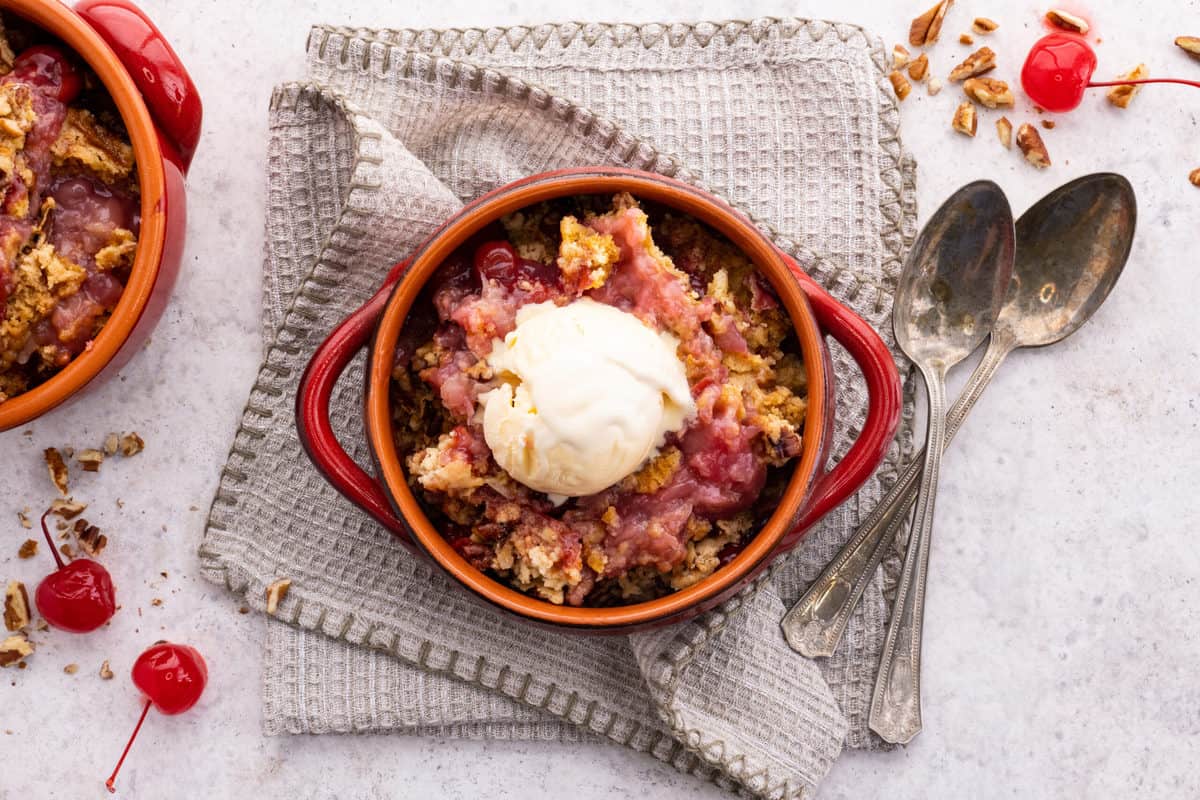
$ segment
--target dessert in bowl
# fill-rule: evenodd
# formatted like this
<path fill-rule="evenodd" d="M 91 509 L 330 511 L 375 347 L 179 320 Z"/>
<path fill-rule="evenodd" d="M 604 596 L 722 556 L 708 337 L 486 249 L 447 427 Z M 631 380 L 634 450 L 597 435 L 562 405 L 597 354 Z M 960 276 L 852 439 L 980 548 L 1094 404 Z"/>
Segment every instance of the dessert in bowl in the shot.
<path fill-rule="evenodd" d="M 710 194 L 664 176 L 613 168 L 585 168 L 533 176 L 469 203 L 394 271 L 383 289 L 330 336 L 313 357 L 296 398 L 298 425 L 305 448 L 333 484 L 394 532 L 415 544 L 476 595 L 528 619 L 578 629 L 626 630 L 688 617 L 729 598 L 865 480 L 879 463 L 899 419 L 899 381 L 890 353 L 868 325 L 814 284 L 744 217 Z M 328 402 L 336 377 L 368 339 L 372 347 L 366 377 L 366 430 L 381 482 L 356 466 L 338 444 L 328 420 Z M 872 405 L 858 439 L 837 466 L 825 472 L 833 420 L 833 377 L 822 328 L 843 343 L 865 372 Z"/>
<path fill-rule="evenodd" d="M 464 245 L 435 273 L 402 332 L 393 375 L 393 426 L 412 490 L 457 552 L 477 568 L 543 600 L 577 606 L 639 602 L 690 586 L 714 572 L 771 513 L 801 448 L 806 409 L 806 373 L 788 318 L 774 291 L 744 254 L 705 224 L 624 194 L 562 198 L 509 214 Z"/>
<path fill-rule="evenodd" d="M 189 77 L 159 32 L 137 8 L 124 0 L 83 0 L 74 9 L 48 0 L 3 0 L 0 9 L 0 431 L 25 423 L 72 397 L 97 377 L 114 372 L 130 358 L 160 316 L 177 270 L 184 236 L 184 175 L 199 137 L 200 103 Z"/>

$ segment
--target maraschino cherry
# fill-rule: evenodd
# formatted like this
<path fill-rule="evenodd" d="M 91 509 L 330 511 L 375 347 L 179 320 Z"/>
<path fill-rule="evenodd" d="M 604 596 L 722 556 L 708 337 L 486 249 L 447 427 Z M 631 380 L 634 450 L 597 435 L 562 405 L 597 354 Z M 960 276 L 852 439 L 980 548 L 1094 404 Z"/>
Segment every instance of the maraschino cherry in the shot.
<path fill-rule="evenodd" d="M 81 557 L 65 564 L 49 532 L 46 519 L 53 511 L 42 514 L 41 524 L 49 549 L 59 568 L 46 576 L 38 585 L 35 594 L 35 603 L 41 615 L 51 626 L 74 633 L 90 632 L 105 624 L 116 611 L 114 587 L 109 572 L 98 562 Z"/>
<path fill-rule="evenodd" d="M 1091 80 L 1097 65 L 1096 55 L 1088 43 L 1078 36 L 1066 33 L 1051 33 L 1039 40 L 1030 51 L 1022 68 L 1021 77 L 1022 87 L 1035 104 L 1051 112 L 1067 112 L 1079 106 L 1087 88 L 1158 83 L 1173 83 L 1200 87 L 1200 82 L 1177 79 L 1138 79 L 1095 82 Z"/>
<path fill-rule="evenodd" d="M 143 652 L 135 662 L 132 671 L 132 681 L 146 696 L 144 708 L 112 774 L 105 783 L 110 792 L 115 792 L 116 777 L 152 705 L 165 715 L 175 715 L 187 711 L 199 700 L 207 681 L 207 666 L 201 654 L 193 647 L 160 641 Z"/>

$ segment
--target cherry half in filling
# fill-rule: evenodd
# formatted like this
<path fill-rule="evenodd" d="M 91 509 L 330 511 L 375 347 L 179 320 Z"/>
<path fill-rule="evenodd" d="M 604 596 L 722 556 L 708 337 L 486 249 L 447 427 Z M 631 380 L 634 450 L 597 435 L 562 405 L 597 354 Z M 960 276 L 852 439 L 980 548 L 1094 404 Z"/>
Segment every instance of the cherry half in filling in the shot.
<path fill-rule="evenodd" d="M 1079 106 L 1088 88 L 1157 83 L 1171 83 L 1200 87 L 1200 82 L 1180 79 L 1138 79 L 1095 82 L 1091 80 L 1097 66 L 1097 58 L 1090 45 L 1077 35 L 1057 32 L 1043 37 L 1031 49 L 1022 68 L 1021 81 L 1026 94 L 1039 106 L 1051 112 L 1067 112 Z"/>

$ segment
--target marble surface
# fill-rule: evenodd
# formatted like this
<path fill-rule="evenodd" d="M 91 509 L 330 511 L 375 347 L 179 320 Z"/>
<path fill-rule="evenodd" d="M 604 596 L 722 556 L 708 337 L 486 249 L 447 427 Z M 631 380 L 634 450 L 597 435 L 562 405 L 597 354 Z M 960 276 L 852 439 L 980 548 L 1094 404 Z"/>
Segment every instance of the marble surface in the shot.
<path fill-rule="evenodd" d="M 905 141 L 918 160 L 922 219 L 956 186 L 982 176 L 1000 181 L 1018 211 L 1058 184 L 1089 171 L 1114 170 L 1129 176 L 1139 196 L 1141 225 L 1126 275 L 1096 319 L 1074 338 L 1050 351 L 1019 353 L 1006 365 L 945 460 L 927 618 L 924 733 L 904 751 L 844 754 L 820 789 L 819 797 L 1197 796 L 1200 691 L 1194 678 L 1200 643 L 1195 622 L 1200 554 L 1194 543 L 1200 378 L 1194 299 L 1200 291 L 1200 193 L 1185 177 L 1200 164 L 1200 93 L 1153 86 L 1120 113 L 1096 94 L 1044 135 L 1056 166 L 1038 173 L 996 143 L 989 112 L 973 142 L 948 130 L 958 91 L 950 85 L 936 98 L 917 88 L 903 107 Z M 307 26 L 318 21 L 397 26 L 479 26 L 564 19 L 562 5 L 548 0 L 488 4 L 459 0 L 400 4 L 378 0 L 255 0 L 144 1 L 189 65 L 207 103 L 205 133 L 190 182 L 189 241 L 176 297 L 148 346 L 121 377 L 28 428 L 0 435 L 0 576 L 36 584 L 49 557 L 19 562 L 16 510 L 49 501 L 40 448 L 97 443 L 108 430 L 137 430 L 147 439 L 146 453 L 76 480 L 76 495 L 93 503 L 87 516 L 111 534 L 104 560 L 114 574 L 123 607 L 110 627 L 87 637 L 41 632 L 27 671 L 0 671 L 0 798 L 97 797 L 140 707 L 126 673 L 139 649 L 160 637 L 186 640 L 200 647 L 212 665 L 209 690 L 194 712 L 170 719 L 151 714 L 119 784 L 122 796 L 156 798 L 189 789 L 213 796 L 371 797 L 723 797 L 722 791 L 615 746 L 442 741 L 379 737 L 264 738 L 259 727 L 261 617 L 239 615 L 231 597 L 197 577 L 195 550 L 219 469 L 257 364 L 266 103 L 273 83 L 300 75 Z M 1155 74 L 1200 77 L 1200 68 L 1170 46 L 1176 34 L 1199 34 L 1200 2 L 1089 0 L 1100 37 L 1100 75 L 1112 75 L 1144 60 Z M 859 22 L 891 43 L 902 40 L 921 2 L 887 4 L 864 0 L 667 0 L 653 5 L 615 0 L 585 13 L 598 19 L 644 21 L 790 14 Z M 1002 29 L 987 41 L 999 53 L 999 77 L 1012 79 L 1039 26 L 1037 4 L 959 0 L 933 56 L 933 72 L 943 75 L 969 50 L 954 41 L 976 14 L 996 18 Z M 96 673 L 107 658 L 118 678 L 103 682 Z M 1015 123 L 1036 116 L 1024 105 L 1008 115 Z"/>

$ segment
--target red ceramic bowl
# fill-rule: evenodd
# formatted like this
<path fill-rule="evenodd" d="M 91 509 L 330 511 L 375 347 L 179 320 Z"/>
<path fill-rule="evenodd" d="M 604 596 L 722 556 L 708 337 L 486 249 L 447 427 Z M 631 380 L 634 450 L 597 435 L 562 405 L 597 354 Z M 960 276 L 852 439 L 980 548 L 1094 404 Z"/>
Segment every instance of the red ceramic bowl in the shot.
<path fill-rule="evenodd" d="M 141 346 L 163 311 L 179 268 L 186 226 L 184 178 L 199 139 L 202 111 L 199 95 L 185 68 L 157 28 L 136 6 L 126 0 L 81 0 L 73 9 L 55 0 L 0 0 L 0 9 L 28 20 L 62 41 L 92 68 L 114 101 L 128 132 L 137 164 L 141 194 L 141 232 L 131 275 L 116 309 L 90 347 L 48 381 L 0 405 L 0 431 L 22 425 L 74 397 L 92 381 L 114 374 Z"/>
<path fill-rule="evenodd" d="M 878 335 L 859 317 L 833 299 L 738 212 L 719 199 L 685 183 L 651 173 L 603 167 L 587 167 L 537 175 L 493 191 L 464 207 L 406 260 L 395 267 L 378 293 L 332 333 L 315 353 L 303 377 L 297 399 L 297 419 L 300 438 L 316 466 L 338 490 L 407 543 L 413 544 L 478 597 L 530 621 L 577 630 L 628 631 L 685 619 L 713 607 L 733 595 L 780 554 L 794 546 L 814 523 L 850 496 L 877 468 L 895 431 L 901 408 L 900 382 L 892 357 Z M 422 287 L 449 255 L 473 234 L 506 213 L 552 198 L 582 194 L 614 194 L 622 191 L 678 209 L 712 226 L 741 248 L 771 282 L 793 322 L 808 375 L 809 400 L 801 453 L 776 511 L 751 541 L 723 567 L 691 587 L 651 601 L 609 608 L 559 606 L 521 593 L 470 566 L 433 527 L 409 487 L 391 432 L 390 379 L 397 337 Z M 381 478 L 373 478 L 351 460 L 337 441 L 329 421 L 329 401 L 334 384 L 354 356 L 370 339 L 371 347 L 366 375 L 365 416 L 367 438 Z M 834 376 L 823 334 L 830 335 L 848 350 L 864 373 L 871 400 L 868 416 L 857 441 L 837 466 L 825 471 L 835 414 Z"/>

